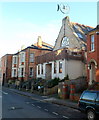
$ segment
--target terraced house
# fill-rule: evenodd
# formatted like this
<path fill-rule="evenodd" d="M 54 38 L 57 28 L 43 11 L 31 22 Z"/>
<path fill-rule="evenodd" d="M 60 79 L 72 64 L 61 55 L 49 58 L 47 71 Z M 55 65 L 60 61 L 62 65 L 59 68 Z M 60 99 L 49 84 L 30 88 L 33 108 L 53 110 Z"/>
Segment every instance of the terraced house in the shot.
<path fill-rule="evenodd" d="M 97 27 L 91 30 L 87 35 L 87 75 L 88 83 L 91 84 L 94 82 L 99 82 L 99 25 L 97 25 Z"/>
<path fill-rule="evenodd" d="M 88 26 L 87 26 L 77 23 L 70 22 L 70 20 L 68 16 L 62 20 L 62 26 L 60 30 L 59 34 L 55 42 L 55 45 L 53 51 L 44 55 L 38 56 L 36 58 L 37 72 L 36 70 L 37 76 L 37 78 L 42 77 L 40 78 L 47 79 L 52 79 L 56 77 L 62 79 L 68 75 L 70 80 L 76 79 L 82 77 L 86 77 L 86 49 L 87 41 L 86 36 L 85 34 L 93 28 Z"/>
<path fill-rule="evenodd" d="M 10 78 L 11 80 L 11 73 L 12 69 L 11 71 L 12 65 L 12 56 L 14 55 L 10 54 L 8 54 L 4 55 L 2 58 L 1 56 L 1 60 L 0 63 L 1 61 L 0 65 L 1 63 L 0 67 L 1 77 L 1 81 L 3 85 L 7 83 Z"/>
<path fill-rule="evenodd" d="M 15 54 L 13 55 L 12 64 L 12 78 L 17 78 L 19 80 L 26 81 L 32 78 L 36 78 L 36 66 L 35 61 L 36 63 L 35 58 L 37 56 L 42 55 L 51 51 L 52 51 L 53 48 L 54 47 L 42 41 L 41 37 L 39 35 L 37 43 L 33 45 L 26 47 L 28 48 L 23 49 Z"/>

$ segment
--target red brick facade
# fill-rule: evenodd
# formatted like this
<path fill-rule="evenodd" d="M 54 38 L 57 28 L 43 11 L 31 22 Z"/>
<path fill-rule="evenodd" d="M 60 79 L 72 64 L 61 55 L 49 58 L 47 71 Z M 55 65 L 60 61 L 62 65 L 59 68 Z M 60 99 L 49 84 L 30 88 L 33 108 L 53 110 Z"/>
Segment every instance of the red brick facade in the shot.
<path fill-rule="evenodd" d="M 87 35 L 87 78 L 90 85 L 92 81 L 93 80 L 97 82 L 99 82 L 99 24 L 95 29 L 91 30 Z M 93 34 L 94 38 L 94 41 L 91 41 L 91 37 Z M 93 49 L 95 50 L 90 50 Z"/>
<path fill-rule="evenodd" d="M 11 73 L 12 69 L 11 71 L 12 63 L 12 54 L 7 54 L 1 58 L 1 80 L 3 84 L 7 83 L 10 78 L 11 80 Z"/>
<path fill-rule="evenodd" d="M 42 55 L 46 53 L 50 52 L 50 50 L 41 48 L 37 48 L 35 49 L 32 47 L 28 47 L 26 48 L 23 50 L 22 50 L 19 52 L 13 55 L 14 56 L 12 57 L 17 56 L 17 63 L 16 64 L 12 64 L 12 70 L 15 69 L 16 69 L 17 73 L 17 76 L 16 77 L 20 80 L 23 78 L 23 81 L 26 81 L 32 78 L 36 78 L 36 62 L 35 57 L 38 56 Z M 25 54 L 25 58 L 24 62 L 21 62 L 20 64 L 20 54 L 23 53 Z M 18 69 L 21 69 L 19 68 L 24 68 L 24 73 L 23 77 L 21 76 L 19 74 Z M 30 62 L 30 54 L 33 54 L 33 60 L 34 58 L 33 62 Z M 30 68 L 34 69 L 33 70 L 33 76 L 30 76 Z M 12 76 L 13 78 L 13 75 Z"/>

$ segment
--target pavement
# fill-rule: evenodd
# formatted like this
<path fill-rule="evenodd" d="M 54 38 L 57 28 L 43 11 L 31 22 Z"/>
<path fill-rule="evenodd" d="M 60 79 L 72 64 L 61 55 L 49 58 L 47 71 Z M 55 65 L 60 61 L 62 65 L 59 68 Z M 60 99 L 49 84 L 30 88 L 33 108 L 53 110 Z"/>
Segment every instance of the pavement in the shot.
<path fill-rule="evenodd" d="M 49 102 L 55 104 L 62 105 L 76 109 L 78 109 L 77 103 L 78 105 L 78 103 L 74 101 L 72 101 L 68 99 L 62 100 L 64 99 L 59 99 L 55 97 L 48 96 L 44 96 L 32 93 L 25 91 L 17 90 L 19 89 L 5 88 L 8 89 L 12 91 L 17 94 L 18 94 L 31 98 L 31 99 L 40 101 L 45 102 Z"/>

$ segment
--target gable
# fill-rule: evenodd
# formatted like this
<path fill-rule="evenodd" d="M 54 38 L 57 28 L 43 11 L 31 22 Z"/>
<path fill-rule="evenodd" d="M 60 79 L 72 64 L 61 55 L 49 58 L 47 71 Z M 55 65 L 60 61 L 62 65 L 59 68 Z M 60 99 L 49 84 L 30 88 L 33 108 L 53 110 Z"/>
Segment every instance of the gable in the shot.
<path fill-rule="evenodd" d="M 85 35 L 88 31 L 92 29 L 91 27 L 83 25 L 76 23 L 70 22 L 68 15 L 67 17 L 65 17 L 62 21 L 62 26 L 60 30 L 59 34 L 55 43 L 54 50 L 60 49 L 65 47 L 66 49 L 66 47 L 71 49 L 75 49 L 76 48 L 81 49 L 82 47 L 86 48 L 86 35 Z M 69 42 L 69 46 L 64 46 L 63 47 L 62 42 L 65 36 L 66 37 L 67 37 Z"/>

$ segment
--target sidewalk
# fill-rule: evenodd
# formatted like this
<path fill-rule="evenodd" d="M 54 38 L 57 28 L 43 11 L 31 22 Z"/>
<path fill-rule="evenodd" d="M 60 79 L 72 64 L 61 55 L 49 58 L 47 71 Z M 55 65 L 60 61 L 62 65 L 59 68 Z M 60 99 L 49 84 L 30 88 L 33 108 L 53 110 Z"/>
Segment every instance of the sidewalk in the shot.
<path fill-rule="evenodd" d="M 46 102 L 54 103 L 55 104 L 62 105 L 76 109 L 78 109 L 77 103 L 73 101 L 71 101 L 68 99 L 65 100 L 56 98 L 55 97 L 43 96 L 32 93 L 20 91 L 20 90 L 9 88 L 5 88 L 8 89 L 18 94 L 29 97 L 34 100 L 36 100 Z"/>

